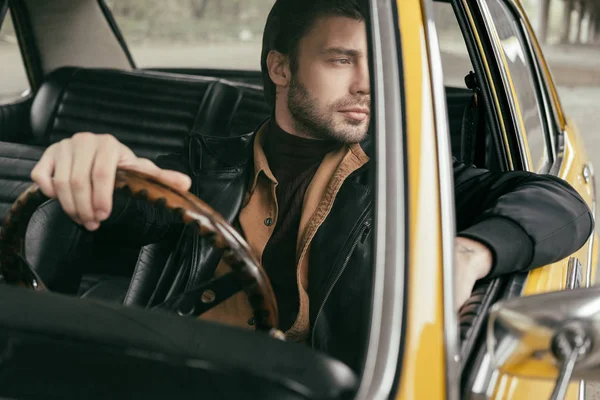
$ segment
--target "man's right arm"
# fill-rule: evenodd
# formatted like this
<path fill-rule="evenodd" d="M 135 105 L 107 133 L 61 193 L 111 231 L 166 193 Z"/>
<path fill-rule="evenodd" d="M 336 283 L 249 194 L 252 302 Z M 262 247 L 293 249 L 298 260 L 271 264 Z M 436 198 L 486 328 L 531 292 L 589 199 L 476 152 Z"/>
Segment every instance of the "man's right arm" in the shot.
<path fill-rule="evenodd" d="M 155 207 L 140 199 L 133 199 L 118 192 L 114 193 L 114 184 L 117 168 L 142 172 L 151 176 L 180 192 L 187 192 L 191 184 L 190 178 L 182 171 L 177 171 L 160 168 L 149 160 L 137 157 L 133 152 L 111 135 L 99 135 L 88 133 L 80 133 L 49 147 L 33 170 L 31 175 L 33 180 L 48 197 L 58 199 L 63 210 L 76 222 L 90 231 L 95 231 L 103 224 L 98 236 L 117 240 L 121 239 L 132 244 L 145 244 L 155 242 L 165 235 L 171 223 L 175 222 L 173 214 L 159 207 Z M 168 157 L 161 163 L 170 168 L 179 165 Z"/>

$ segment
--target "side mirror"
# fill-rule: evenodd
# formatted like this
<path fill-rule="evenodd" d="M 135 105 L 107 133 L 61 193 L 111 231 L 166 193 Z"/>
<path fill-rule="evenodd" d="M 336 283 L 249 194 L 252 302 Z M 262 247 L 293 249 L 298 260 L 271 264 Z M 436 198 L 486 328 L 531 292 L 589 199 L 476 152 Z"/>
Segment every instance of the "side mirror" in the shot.
<path fill-rule="evenodd" d="M 600 380 L 600 287 L 586 288 L 517 298 L 496 304 L 492 309 L 488 323 L 487 344 L 492 361 L 496 368 L 506 374 L 529 378 L 539 378 L 554 379 L 556 383 L 551 399 L 563 399 L 570 380 Z"/>

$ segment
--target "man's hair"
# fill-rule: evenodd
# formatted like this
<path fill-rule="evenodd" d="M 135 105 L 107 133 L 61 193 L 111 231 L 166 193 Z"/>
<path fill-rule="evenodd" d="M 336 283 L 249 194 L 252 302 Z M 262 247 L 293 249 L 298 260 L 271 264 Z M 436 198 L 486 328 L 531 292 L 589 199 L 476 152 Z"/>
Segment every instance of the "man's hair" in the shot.
<path fill-rule="evenodd" d="M 263 36 L 261 62 L 265 99 L 268 104 L 273 108 L 275 103 L 276 87 L 270 78 L 267 63 L 267 58 L 270 51 L 274 50 L 287 56 L 289 60 L 291 72 L 296 73 L 298 65 L 298 46 L 300 41 L 313 26 L 316 20 L 322 17 L 339 16 L 351 18 L 357 20 L 364 20 L 364 14 L 359 4 L 359 0 L 277 0 L 268 15 Z"/>

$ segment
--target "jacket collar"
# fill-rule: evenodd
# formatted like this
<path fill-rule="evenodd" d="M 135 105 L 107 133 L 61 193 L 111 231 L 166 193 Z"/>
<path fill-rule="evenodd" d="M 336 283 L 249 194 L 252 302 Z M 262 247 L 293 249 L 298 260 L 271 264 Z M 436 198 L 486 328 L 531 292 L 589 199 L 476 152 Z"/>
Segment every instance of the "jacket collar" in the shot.
<path fill-rule="evenodd" d="M 251 179 L 249 188 L 252 193 L 255 189 L 261 172 L 268 180 L 274 184 L 278 183 L 269 166 L 263 147 L 264 139 L 268 129 L 269 123 L 269 118 L 260 125 L 256 131 L 253 146 L 254 172 Z M 369 157 L 367 154 L 371 153 L 372 141 L 371 135 L 369 135 L 361 142 L 348 145 L 342 147 L 344 154 L 351 152 L 361 166 L 365 164 L 369 161 Z"/>

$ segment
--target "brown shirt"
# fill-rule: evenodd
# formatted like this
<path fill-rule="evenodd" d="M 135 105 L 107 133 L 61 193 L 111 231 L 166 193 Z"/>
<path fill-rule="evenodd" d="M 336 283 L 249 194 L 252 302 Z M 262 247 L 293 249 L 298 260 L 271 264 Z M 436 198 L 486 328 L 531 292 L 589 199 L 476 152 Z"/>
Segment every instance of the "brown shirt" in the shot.
<path fill-rule="evenodd" d="M 285 333 L 287 340 L 304 341 L 309 334 L 309 299 L 307 294 L 310 245 L 317 230 L 329 213 L 337 194 L 345 179 L 369 160 L 359 144 L 344 145 L 329 153 L 324 157 L 306 190 L 303 201 L 296 246 L 296 278 L 299 305 L 297 317 L 292 326 Z M 258 261 L 262 264 L 265 247 L 274 232 L 275 226 L 272 222 L 277 220 L 279 210 L 276 195 L 277 182 L 269 166 L 263 148 L 267 125 L 263 125 L 257 132 L 254 145 L 254 172 L 245 204 L 240 213 L 239 220 L 244 235 Z M 252 311 L 244 293 L 238 293 L 227 300 L 201 315 L 200 318 L 245 328 L 253 329 Z M 215 275 L 220 276 L 230 272 L 229 266 L 222 261 L 217 268 Z"/>

